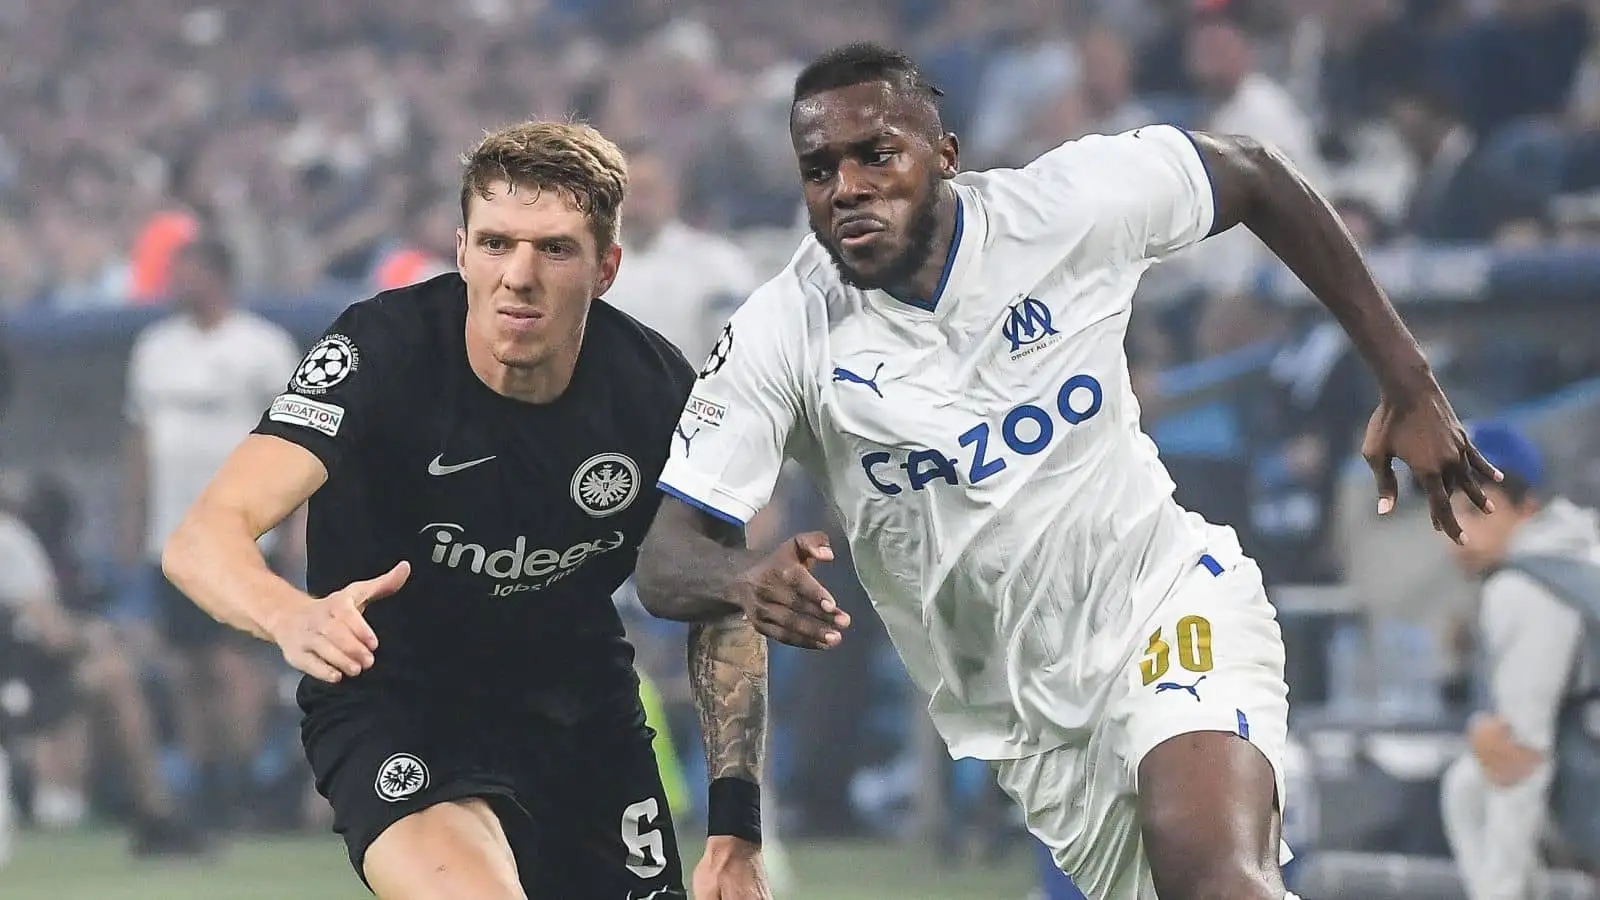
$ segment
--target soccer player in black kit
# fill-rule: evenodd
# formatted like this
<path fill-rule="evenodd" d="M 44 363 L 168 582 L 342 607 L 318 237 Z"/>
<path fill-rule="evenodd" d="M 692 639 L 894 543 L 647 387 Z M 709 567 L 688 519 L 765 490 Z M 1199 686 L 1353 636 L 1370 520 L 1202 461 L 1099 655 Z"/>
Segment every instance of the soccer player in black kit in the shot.
<path fill-rule="evenodd" d="M 358 873 L 383 900 L 665 900 L 685 897 L 677 847 L 623 628 L 610 594 L 629 576 L 659 500 L 653 487 L 695 372 L 664 338 L 599 300 L 621 264 L 616 232 L 628 176 L 621 151 L 587 125 L 528 123 L 492 133 L 464 160 L 459 272 L 353 304 L 311 349 L 287 386 L 202 496 L 167 545 L 162 565 L 173 582 L 216 619 L 274 642 L 304 677 L 299 692 L 306 754 Z M 695 874 L 697 896 L 734 900 L 768 898 L 759 857 L 759 777 L 765 722 L 766 644 L 741 617 L 698 626 L 691 637 L 691 670 L 712 772 L 707 852 Z M 254 542 L 308 499 L 308 596 L 270 573 Z"/>

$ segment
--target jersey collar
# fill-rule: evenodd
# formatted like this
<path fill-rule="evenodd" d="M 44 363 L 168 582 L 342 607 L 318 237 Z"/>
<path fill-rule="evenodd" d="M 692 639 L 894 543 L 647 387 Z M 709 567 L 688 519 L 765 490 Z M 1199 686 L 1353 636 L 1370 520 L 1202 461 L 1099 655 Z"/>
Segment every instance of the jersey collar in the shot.
<path fill-rule="evenodd" d="M 954 232 L 938 285 L 932 298 L 928 300 L 902 298 L 883 290 L 866 291 L 867 295 L 887 308 L 896 308 L 909 312 L 930 315 L 942 314 L 953 305 L 945 300 L 957 295 L 967 274 L 973 267 L 979 250 L 985 241 L 983 216 L 977 208 L 977 199 L 968 193 L 963 185 L 953 185 L 957 201 Z"/>

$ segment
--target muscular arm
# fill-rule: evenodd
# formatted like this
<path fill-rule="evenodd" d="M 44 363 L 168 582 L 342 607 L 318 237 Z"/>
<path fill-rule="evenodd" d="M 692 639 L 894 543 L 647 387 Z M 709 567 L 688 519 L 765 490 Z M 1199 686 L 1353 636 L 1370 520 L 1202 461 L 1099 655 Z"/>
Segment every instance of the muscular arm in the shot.
<path fill-rule="evenodd" d="M 1421 385 L 1431 385 L 1433 376 L 1417 342 L 1367 268 L 1356 245 L 1329 203 L 1314 189 L 1283 155 L 1248 138 L 1197 133 L 1191 134 L 1212 180 L 1216 204 L 1212 235 L 1242 224 L 1262 240 L 1337 318 L 1373 370 L 1386 397 L 1404 397 Z"/>
<path fill-rule="evenodd" d="M 219 621 L 268 641 L 273 639 L 273 623 L 283 613 L 312 602 L 308 596 L 271 571 L 256 542 L 298 508 L 327 480 L 326 468 L 310 451 L 284 440 L 264 435 L 250 435 L 241 443 L 184 518 L 163 549 L 162 564 L 167 577 L 194 602 Z"/>
<path fill-rule="evenodd" d="M 724 618 L 691 626 L 688 651 L 690 685 L 701 726 L 710 781 L 731 777 L 760 784 L 766 737 L 768 655 L 767 642 L 741 613 Z"/>
<path fill-rule="evenodd" d="M 672 497 L 665 498 L 644 542 L 636 572 L 636 586 L 641 603 L 654 617 L 682 621 L 704 621 L 725 617 L 741 611 L 730 599 L 730 589 L 737 576 L 758 562 L 759 556 L 746 549 L 743 530 Z"/>
<path fill-rule="evenodd" d="M 752 554 L 745 548 L 744 530 L 672 498 L 665 499 L 644 545 L 635 581 L 641 601 L 654 616 L 694 621 L 688 641 L 688 666 L 691 691 L 700 722 L 710 782 L 731 778 L 759 786 L 766 741 L 768 656 L 766 640 L 729 598 L 732 581 L 752 563 Z"/>

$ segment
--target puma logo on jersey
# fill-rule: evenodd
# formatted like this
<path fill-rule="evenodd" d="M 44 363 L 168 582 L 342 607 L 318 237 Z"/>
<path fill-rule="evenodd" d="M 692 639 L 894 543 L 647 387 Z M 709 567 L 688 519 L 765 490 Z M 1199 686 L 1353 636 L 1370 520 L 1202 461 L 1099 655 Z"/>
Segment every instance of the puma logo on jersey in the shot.
<path fill-rule="evenodd" d="M 884 365 L 881 361 L 874 370 L 870 378 L 858 374 L 844 367 L 834 367 L 832 374 L 834 382 L 841 382 L 852 383 L 867 387 L 881 398 L 884 396 L 877 383 L 878 378 Z"/>
<path fill-rule="evenodd" d="M 1170 691 L 1184 691 L 1190 694 L 1198 703 L 1201 699 L 1198 690 L 1198 684 L 1206 680 L 1207 676 L 1203 675 L 1191 684 L 1185 684 L 1169 681 L 1160 682 L 1155 687 L 1155 693 L 1159 694 Z"/>
<path fill-rule="evenodd" d="M 675 427 L 675 435 L 682 440 L 686 456 L 690 452 L 693 439 L 700 433 L 700 428 L 696 427 L 692 433 L 686 433 L 681 423 Z"/>
<path fill-rule="evenodd" d="M 447 465 L 443 463 L 442 453 L 429 462 L 427 470 L 431 476 L 443 476 L 462 471 L 492 460 L 497 456 L 490 456 L 461 463 Z"/>

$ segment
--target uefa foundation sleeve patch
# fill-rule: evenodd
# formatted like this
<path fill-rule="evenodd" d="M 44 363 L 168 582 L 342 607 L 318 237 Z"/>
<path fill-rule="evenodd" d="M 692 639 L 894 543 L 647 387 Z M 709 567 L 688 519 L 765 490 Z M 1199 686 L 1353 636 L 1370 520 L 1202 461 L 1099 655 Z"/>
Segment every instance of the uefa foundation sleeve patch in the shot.
<path fill-rule="evenodd" d="M 270 407 L 268 415 L 271 421 L 301 426 L 320 432 L 330 437 L 337 435 L 345 413 L 344 407 L 289 394 L 282 394 L 275 398 Z"/>

